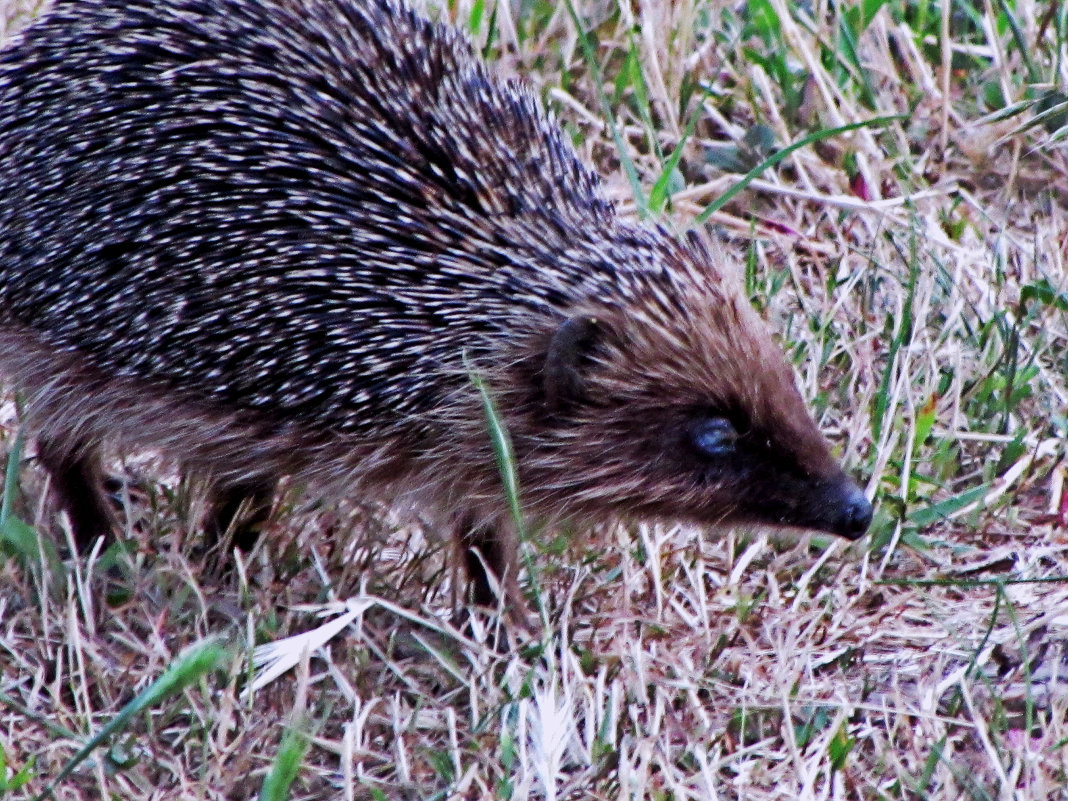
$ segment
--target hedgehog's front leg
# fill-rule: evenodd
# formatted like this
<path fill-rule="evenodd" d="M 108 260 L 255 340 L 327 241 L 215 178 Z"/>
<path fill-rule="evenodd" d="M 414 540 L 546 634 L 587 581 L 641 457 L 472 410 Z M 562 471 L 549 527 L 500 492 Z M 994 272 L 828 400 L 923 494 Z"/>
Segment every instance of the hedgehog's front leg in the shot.
<path fill-rule="evenodd" d="M 472 513 L 460 517 L 455 530 L 455 540 L 461 549 L 467 581 L 467 597 L 476 605 L 495 608 L 498 603 L 498 591 L 503 597 L 505 607 L 522 616 L 524 605 L 517 578 L 518 566 L 518 543 L 510 527 L 497 521 L 486 521 Z"/>
<path fill-rule="evenodd" d="M 38 441 L 38 459 L 50 476 L 52 489 L 60 506 L 68 515 L 76 548 L 79 553 L 87 553 L 99 537 L 103 539 L 105 548 L 113 539 L 117 523 L 105 490 L 102 462 L 98 451 L 83 442 L 72 447 L 66 442 L 40 437 Z"/>
<path fill-rule="evenodd" d="M 208 514 L 204 526 L 205 545 L 211 550 L 229 535 L 233 544 L 243 552 L 251 551 L 255 545 L 271 511 L 277 483 L 275 479 L 266 478 L 237 484 L 216 486 L 210 498 Z"/>

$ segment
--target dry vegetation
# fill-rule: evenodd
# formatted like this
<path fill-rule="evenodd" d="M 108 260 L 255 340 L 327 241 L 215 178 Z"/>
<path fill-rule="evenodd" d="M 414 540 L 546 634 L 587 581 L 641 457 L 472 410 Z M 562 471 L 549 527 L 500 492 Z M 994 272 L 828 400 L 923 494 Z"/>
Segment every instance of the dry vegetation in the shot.
<path fill-rule="evenodd" d="M 639 528 L 529 537 L 528 594 L 545 612 L 533 638 L 517 645 L 492 621 L 474 618 L 460 634 L 450 624 L 450 588 L 441 550 L 375 509 L 282 508 L 266 541 L 232 581 L 206 575 L 195 535 L 196 487 L 149 482 L 144 465 L 115 465 L 131 477 L 128 553 L 59 562 L 44 543 L 66 536 L 47 502 L 30 444 L 8 481 L 0 528 L 0 799 L 38 793 L 57 778 L 56 799 L 239 799 L 286 792 L 288 760 L 295 760 L 292 798 L 1065 799 L 1068 789 L 1068 498 L 1062 493 L 1068 400 L 1068 150 L 1065 146 L 1068 14 L 1059 2 L 959 0 L 955 3 L 642 0 L 632 3 L 525 0 L 500 5 L 462 0 L 443 12 L 471 30 L 490 60 L 532 82 L 632 213 L 665 214 L 681 228 L 704 216 L 737 261 L 755 303 L 766 309 L 797 365 L 803 390 L 850 468 L 865 477 L 879 508 L 871 535 L 859 544 L 748 532 Z M 246 698 L 251 647 L 319 626 L 318 605 L 349 600 L 351 623 L 289 673 Z M 762 160 L 807 137 L 808 141 L 714 208 Z M 6 0 L 0 32 L 25 24 L 38 4 Z M 222 638 L 190 663 L 181 651 L 209 636 Z M 3 434 L 5 453 L 15 446 L 17 419 L 10 405 Z M 894 118 L 833 135 L 833 128 L 889 116 Z"/>

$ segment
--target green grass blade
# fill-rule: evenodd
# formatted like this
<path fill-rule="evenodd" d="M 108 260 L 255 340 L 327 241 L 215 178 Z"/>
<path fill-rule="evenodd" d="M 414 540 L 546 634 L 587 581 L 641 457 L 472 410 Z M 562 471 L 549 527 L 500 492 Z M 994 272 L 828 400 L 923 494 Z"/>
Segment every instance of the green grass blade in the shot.
<path fill-rule="evenodd" d="M 648 207 L 651 212 L 658 213 L 662 211 L 667 200 L 671 181 L 679 163 L 686 143 L 693 133 L 700 116 L 700 110 L 712 91 L 706 87 L 701 99 L 689 120 L 682 136 L 677 143 L 671 154 L 663 165 L 660 174 L 649 195 Z"/>
<path fill-rule="evenodd" d="M 486 384 L 480 375 L 472 371 L 469 375 L 479 392 L 495 457 L 504 487 L 505 495 L 508 508 L 521 539 L 525 536 L 525 526 L 521 506 L 519 484 L 514 454 L 509 436 Z"/>
<path fill-rule="evenodd" d="M 21 428 L 17 433 L 8 455 L 3 487 L 3 496 L 0 502 L 0 528 L 4 525 L 10 517 L 12 505 L 18 488 L 18 475 L 24 447 L 24 437 Z"/>
<path fill-rule="evenodd" d="M 699 225 L 706 221 L 710 216 L 721 209 L 766 170 L 778 164 L 791 154 L 805 146 L 854 130 L 870 127 L 877 127 L 904 119 L 907 116 L 898 114 L 878 117 L 829 129 L 814 132 L 789 145 L 773 154 L 753 168 L 719 198 L 708 205 L 694 220 L 694 225 Z"/>
<path fill-rule="evenodd" d="M 80 749 L 35 799 L 39 801 L 53 793 L 54 788 L 96 749 L 117 733 L 123 730 L 133 717 L 141 712 L 158 704 L 181 691 L 218 667 L 229 652 L 213 639 L 196 644 L 185 651 L 156 681 L 128 703 L 121 711 Z"/>

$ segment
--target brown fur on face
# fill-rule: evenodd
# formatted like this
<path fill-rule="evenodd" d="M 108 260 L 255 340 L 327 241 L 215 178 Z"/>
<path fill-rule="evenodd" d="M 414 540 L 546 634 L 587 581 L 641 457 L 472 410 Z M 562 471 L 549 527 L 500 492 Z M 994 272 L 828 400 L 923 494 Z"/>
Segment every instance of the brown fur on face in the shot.
<path fill-rule="evenodd" d="M 806 409 L 780 349 L 734 283 L 716 271 L 711 253 L 693 242 L 664 244 L 663 252 L 673 257 L 665 270 L 641 269 L 622 273 L 626 305 L 593 299 L 565 321 L 538 351 L 547 360 L 540 373 L 529 369 L 538 357 L 526 360 L 527 372 L 513 379 L 514 385 L 534 384 L 525 404 L 517 398 L 516 407 L 526 410 L 510 419 L 529 505 L 584 520 L 608 516 L 689 520 L 700 523 L 752 522 L 819 529 L 848 536 L 860 536 L 870 511 L 854 484 L 844 475 Z M 694 431 L 710 419 L 722 421 L 730 436 L 730 450 L 713 459 L 694 446 Z"/>

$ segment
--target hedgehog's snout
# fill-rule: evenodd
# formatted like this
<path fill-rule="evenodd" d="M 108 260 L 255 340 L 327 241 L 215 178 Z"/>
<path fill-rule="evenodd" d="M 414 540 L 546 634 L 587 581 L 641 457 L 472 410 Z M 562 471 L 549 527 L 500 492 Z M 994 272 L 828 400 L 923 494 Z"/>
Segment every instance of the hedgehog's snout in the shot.
<path fill-rule="evenodd" d="M 825 491 L 823 504 L 827 514 L 827 528 L 833 533 L 854 541 L 865 534 L 872 520 L 873 508 L 862 489 L 851 479 L 844 477 L 839 481 L 833 484 Z"/>

